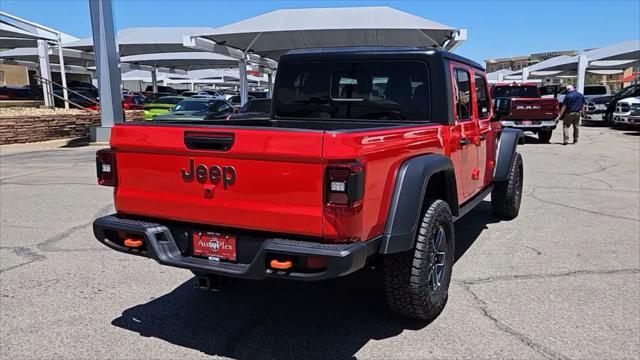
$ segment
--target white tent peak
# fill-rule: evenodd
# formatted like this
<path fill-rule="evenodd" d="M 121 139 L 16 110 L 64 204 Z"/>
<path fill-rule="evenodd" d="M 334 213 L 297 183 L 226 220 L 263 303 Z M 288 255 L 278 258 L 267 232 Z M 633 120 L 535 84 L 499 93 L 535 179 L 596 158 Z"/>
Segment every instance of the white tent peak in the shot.
<path fill-rule="evenodd" d="M 355 7 L 280 9 L 227 25 L 215 28 L 214 33 L 218 34 L 233 33 L 244 33 L 276 30 L 281 31 L 296 31 L 301 29 L 310 30 L 322 30 L 356 28 L 363 29 L 374 29 L 379 28 L 394 29 L 405 29 L 409 28 L 418 29 L 426 28 L 444 30 L 455 30 L 452 27 L 402 11 L 385 6 L 377 7 Z M 343 21 L 346 17 L 350 21 Z"/>

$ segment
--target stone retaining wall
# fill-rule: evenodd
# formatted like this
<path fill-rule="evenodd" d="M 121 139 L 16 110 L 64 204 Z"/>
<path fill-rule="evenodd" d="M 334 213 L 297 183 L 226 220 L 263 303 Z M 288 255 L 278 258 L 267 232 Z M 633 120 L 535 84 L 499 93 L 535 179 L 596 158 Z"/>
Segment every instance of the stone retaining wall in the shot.
<path fill-rule="evenodd" d="M 0 117 L 0 145 L 44 141 L 67 138 L 76 138 L 89 136 L 89 128 L 100 124 L 100 114 L 96 112 L 80 111 L 72 113 L 46 114 L 3 114 Z M 126 121 L 141 121 L 144 117 L 144 111 L 125 111 Z"/>

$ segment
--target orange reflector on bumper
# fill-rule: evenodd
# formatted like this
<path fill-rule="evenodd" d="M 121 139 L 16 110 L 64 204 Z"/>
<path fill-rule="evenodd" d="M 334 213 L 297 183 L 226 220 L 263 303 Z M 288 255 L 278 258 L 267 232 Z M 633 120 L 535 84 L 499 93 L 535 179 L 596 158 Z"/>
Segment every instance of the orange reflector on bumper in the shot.
<path fill-rule="evenodd" d="M 143 245 L 143 241 L 139 239 L 129 238 L 128 238 L 124 240 L 124 245 L 128 247 L 137 248 L 141 247 Z"/>
<path fill-rule="evenodd" d="M 270 267 L 275 268 L 273 269 L 285 270 L 289 269 L 293 266 L 292 262 L 288 260 L 286 261 L 281 261 L 274 259 L 270 261 Z"/>

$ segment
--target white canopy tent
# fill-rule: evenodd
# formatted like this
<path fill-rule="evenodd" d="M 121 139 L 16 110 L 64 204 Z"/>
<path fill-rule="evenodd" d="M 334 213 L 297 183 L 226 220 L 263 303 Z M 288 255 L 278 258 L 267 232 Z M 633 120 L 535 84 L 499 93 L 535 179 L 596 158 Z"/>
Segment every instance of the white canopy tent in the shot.
<path fill-rule="evenodd" d="M 121 57 L 120 62 L 125 63 L 151 66 L 154 67 L 159 67 L 189 71 L 201 69 L 230 68 L 238 66 L 238 60 L 230 57 L 218 54 L 205 52 L 180 52 L 176 53 L 162 53 L 138 55 L 127 56 Z"/>
<path fill-rule="evenodd" d="M 486 74 L 487 80 L 490 83 L 498 83 L 504 81 L 506 76 L 507 76 L 513 73 L 513 71 L 506 69 L 502 69 L 488 74 Z"/>
<path fill-rule="evenodd" d="M 39 60 L 39 56 L 38 49 L 34 47 L 29 47 L 27 48 L 16 48 L 4 51 L 0 51 L 0 59 L 21 61 L 36 62 Z M 85 67 L 94 66 L 94 57 L 92 53 L 86 53 L 81 51 L 69 49 L 63 49 L 62 53 L 65 65 L 71 65 Z M 52 63 L 59 64 L 60 62 L 59 56 L 50 48 L 48 52 L 50 61 Z"/>
<path fill-rule="evenodd" d="M 367 46 L 387 46 L 442 47 L 450 51 L 466 39 L 466 29 L 458 29 L 388 7 L 347 7 L 343 8 L 318 8 L 278 10 L 217 28 L 210 32 L 205 32 L 185 38 L 185 45 L 208 51 L 217 52 L 216 47 L 223 46 L 238 50 L 229 54 L 241 60 L 240 73 L 242 103 L 247 102 L 246 75 L 246 62 L 251 53 L 275 60 L 291 49 Z"/>
<path fill-rule="evenodd" d="M 155 27 L 141 28 L 137 27 L 120 30 L 117 34 L 116 39 L 120 57 L 135 55 L 163 53 L 188 52 L 192 52 L 195 50 L 183 46 L 183 37 L 213 30 L 211 27 Z M 89 52 L 94 52 L 93 40 L 92 36 L 79 40 L 65 43 L 63 47 Z"/>
<path fill-rule="evenodd" d="M 75 37 L 50 28 L 18 17 L 5 12 L 0 11 L 0 15 L 3 19 L 0 22 L 0 35 L 3 48 L 12 48 L 28 46 L 31 47 L 37 47 L 40 59 L 40 73 L 44 80 L 43 87 L 43 94 L 46 106 L 54 106 L 52 86 L 47 80 L 50 81 L 51 66 L 49 60 L 49 44 L 55 42 L 58 48 L 58 54 L 63 91 L 64 104 L 65 108 L 69 108 L 66 77 L 62 43 L 66 41 L 78 40 Z"/>
<path fill-rule="evenodd" d="M 605 47 L 594 49 L 575 56 L 560 56 L 549 59 L 525 68 L 514 73 L 513 76 L 519 76 L 525 81 L 531 76 L 543 77 L 548 76 L 564 77 L 571 76 L 566 73 L 576 73 L 577 83 L 577 90 L 583 93 L 584 89 L 586 71 L 596 73 L 595 70 L 615 70 L 620 71 L 640 64 L 640 40 L 630 40 Z"/>

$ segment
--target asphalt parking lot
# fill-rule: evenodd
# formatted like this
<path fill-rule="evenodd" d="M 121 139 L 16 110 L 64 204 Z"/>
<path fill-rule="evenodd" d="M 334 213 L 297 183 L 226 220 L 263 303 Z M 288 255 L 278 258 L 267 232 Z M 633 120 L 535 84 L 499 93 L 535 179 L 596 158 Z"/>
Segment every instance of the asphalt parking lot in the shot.
<path fill-rule="evenodd" d="M 191 272 L 160 266 L 153 261 L 110 251 L 93 238 L 91 227 L 93 218 L 112 212 L 112 189 L 95 185 L 94 147 L 48 149 L 35 146 L 11 146 L 0 149 L 0 357 L 5 359 L 40 358 L 117 358 L 192 359 L 214 355 L 236 359 L 286 358 L 299 359 L 319 358 L 408 359 L 439 358 L 498 358 L 607 359 L 640 358 L 640 137 L 638 132 L 583 127 L 580 145 L 559 146 L 560 130 L 556 130 L 551 144 L 538 144 L 534 138 L 521 148 L 525 165 L 525 195 L 520 216 L 512 222 L 495 222 L 488 201 L 457 223 L 457 258 L 447 308 L 431 324 L 397 319 L 387 311 L 373 272 L 321 283 L 245 282 L 219 292 L 196 291 Z"/>

